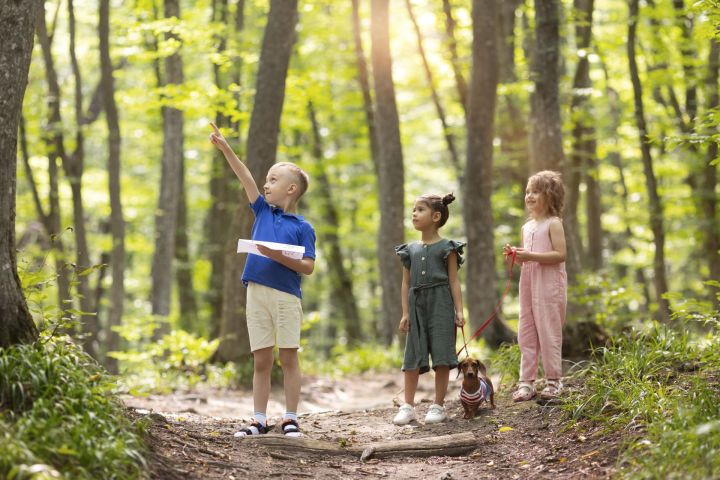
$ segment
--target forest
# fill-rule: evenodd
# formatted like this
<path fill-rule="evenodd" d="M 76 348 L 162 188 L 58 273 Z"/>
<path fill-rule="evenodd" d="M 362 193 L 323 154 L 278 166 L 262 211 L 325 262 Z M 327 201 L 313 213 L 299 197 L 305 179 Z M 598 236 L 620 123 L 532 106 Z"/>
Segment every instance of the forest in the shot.
<path fill-rule="evenodd" d="M 720 227 L 718 174 L 720 130 L 720 3 L 716 0 L 269 0 L 0 0 L 0 478 L 229 478 L 233 475 L 346 478 L 504 477 L 718 478 L 720 471 Z M 304 379 L 300 408 L 308 439 L 297 443 L 239 442 L 231 434 L 252 410 L 253 363 L 246 317 L 246 291 L 241 278 L 247 255 L 237 253 L 237 240 L 250 238 L 254 218 L 241 185 L 223 155 L 209 141 L 215 123 L 262 189 L 267 171 L 277 162 L 294 162 L 308 173 L 311 182 L 297 210 L 315 228 L 317 252 L 314 273 L 302 278 L 303 317 L 300 356 Z M 498 408 L 469 422 L 454 413 L 443 427 L 393 428 L 406 335 L 400 332 L 402 267 L 394 246 L 420 239 L 411 221 L 414 200 L 424 193 L 455 195 L 442 236 L 467 243 L 460 272 L 466 327 L 457 333 L 457 347 L 495 314 L 467 351 L 485 361 L 498 390 Z M 508 269 L 502 246 L 520 244 L 528 176 L 544 169 L 561 172 L 565 188 L 564 229 L 567 247 L 567 319 L 563 328 L 564 390 L 557 402 L 516 404 L 510 397 L 520 376 L 518 266 Z M 387 440 L 444 444 L 426 455 L 398 454 L 415 448 L 376 443 Z M 391 460 L 337 459 L 375 443 Z M 282 373 L 278 363 L 272 371 L 273 399 L 282 400 Z M 449 412 L 455 412 L 460 382 L 451 371 Z M 204 409 L 223 397 L 234 406 L 217 414 Z"/>

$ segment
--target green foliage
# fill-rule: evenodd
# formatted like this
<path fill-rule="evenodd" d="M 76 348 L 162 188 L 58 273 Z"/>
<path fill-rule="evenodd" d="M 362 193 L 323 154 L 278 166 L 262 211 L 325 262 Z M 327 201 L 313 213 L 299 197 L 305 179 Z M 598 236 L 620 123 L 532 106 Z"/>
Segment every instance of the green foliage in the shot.
<path fill-rule="evenodd" d="M 117 328 L 119 335 L 127 341 L 128 347 L 122 351 L 112 352 L 108 354 L 119 360 L 122 374 L 122 381 L 133 395 L 140 395 L 152 392 L 170 392 L 176 390 L 188 390 L 203 382 L 214 386 L 225 387 L 234 381 L 243 370 L 238 371 L 232 363 L 222 366 L 213 365 L 209 362 L 218 347 L 220 339 L 209 341 L 199 336 L 180 330 L 173 330 L 156 341 L 151 340 L 161 324 L 152 318 L 144 318 L 128 319 L 124 325 Z"/>
<path fill-rule="evenodd" d="M 502 345 L 495 351 L 491 353 L 490 362 L 493 374 L 500 374 L 500 385 L 496 386 L 499 390 L 507 378 L 513 381 L 519 378 L 519 372 L 521 355 L 518 343 L 508 344 L 507 343 Z"/>
<path fill-rule="evenodd" d="M 640 284 L 629 277 L 619 278 L 614 278 L 606 272 L 600 273 L 587 272 L 579 275 L 574 285 L 570 286 L 569 297 L 587 319 L 594 321 L 605 328 L 614 331 L 618 331 L 625 327 L 637 322 L 639 310 L 644 303 Z"/>
<path fill-rule="evenodd" d="M 144 445 L 137 430 L 125 417 L 123 407 L 114 396 L 116 386 L 113 379 L 79 348 L 63 338 L 50 338 L 45 331 L 40 341 L 32 345 L 20 345 L 0 350 L 0 460 L 0 476 L 15 479 L 75 478 L 82 479 L 109 478 L 140 478 L 142 470 Z"/>
<path fill-rule="evenodd" d="M 303 370 L 307 373 L 338 375 L 358 374 L 368 372 L 383 372 L 400 368 L 402 352 L 398 344 L 394 344 L 390 348 L 380 345 L 368 343 L 352 347 L 345 345 L 335 345 L 331 350 L 330 356 L 326 359 L 310 356 L 303 356 Z"/>
<path fill-rule="evenodd" d="M 595 353 L 595 361 L 579 374 L 585 380 L 582 389 L 571 393 L 564 407 L 573 419 L 588 419 L 613 429 L 620 429 L 632 433 L 643 434 L 631 437 L 621 458 L 622 475 L 632 478 L 712 478 L 720 474 L 720 405 L 717 401 L 720 369 L 719 357 L 720 341 L 711 336 L 701 341 L 694 341 L 687 332 L 682 332 L 653 324 L 647 331 L 632 331 L 618 338 L 611 347 L 598 349 Z"/>

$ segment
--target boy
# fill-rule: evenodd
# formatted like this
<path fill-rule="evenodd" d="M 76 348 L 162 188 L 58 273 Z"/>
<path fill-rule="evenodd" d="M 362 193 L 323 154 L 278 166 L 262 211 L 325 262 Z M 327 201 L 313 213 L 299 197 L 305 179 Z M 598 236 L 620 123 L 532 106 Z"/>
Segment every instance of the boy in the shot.
<path fill-rule="evenodd" d="M 308 175 L 293 163 L 277 163 L 268 170 L 262 196 L 247 166 L 240 161 L 216 126 L 211 124 L 214 131 L 209 139 L 223 154 L 243 186 L 255 216 L 252 232 L 252 239 L 305 246 L 303 259 L 294 259 L 258 244 L 258 251 L 267 257 L 248 254 L 242 279 L 247 289 L 246 315 L 251 350 L 254 358 L 253 392 L 254 408 L 254 420 L 249 427 L 242 427 L 234 436 L 259 435 L 267 432 L 266 410 L 270 392 L 274 347 L 277 342 L 283 372 L 286 408 L 282 424 L 282 432 L 288 436 L 301 436 L 296 413 L 299 400 L 301 377 L 298 354 L 302 318 L 300 274 L 309 275 L 314 271 L 315 251 L 315 233 L 312 226 L 300 216 L 295 214 L 298 201 L 308 188 Z"/>

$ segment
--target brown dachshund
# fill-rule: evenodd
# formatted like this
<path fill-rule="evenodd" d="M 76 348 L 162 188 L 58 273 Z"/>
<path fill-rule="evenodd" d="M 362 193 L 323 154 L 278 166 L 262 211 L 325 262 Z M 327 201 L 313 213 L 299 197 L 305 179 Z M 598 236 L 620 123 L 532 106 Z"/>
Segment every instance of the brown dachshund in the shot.
<path fill-rule="evenodd" d="M 479 407 L 484 402 L 488 402 L 491 408 L 495 409 L 494 396 L 494 389 L 491 380 L 487 375 L 485 366 L 481 361 L 468 356 L 458 365 L 458 369 L 463 375 L 463 380 L 460 395 L 460 400 L 465 412 L 463 418 L 468 419 L 474 418 Z"/>

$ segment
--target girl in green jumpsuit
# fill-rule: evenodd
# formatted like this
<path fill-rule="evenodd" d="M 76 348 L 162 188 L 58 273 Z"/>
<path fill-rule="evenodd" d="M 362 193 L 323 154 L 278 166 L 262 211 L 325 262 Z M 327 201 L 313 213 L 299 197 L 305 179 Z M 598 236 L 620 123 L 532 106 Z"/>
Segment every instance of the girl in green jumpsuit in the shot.
<path fill-rule="evenodd" d="M 414 228 L 421 233 L 420 241 L 401 245 L 394 248 L 402 260 L 403 272 L 401 295 L 403 315 L 400 322 L 400 330 L 407 333 L 403 366 L 405 389 L 405 404 L 401 406 L 393 421 L 396 425 L 405 425 L 415 419 L 414 401 L 419 375 L 430 370 L 430 358 L 435 372 L 435 403 L 430 406 L 425 419 L 425 423 L 436 423 L 444 421 L 447 417 L 444 406 L 444 402 L 449 380 L 449 370 L 457 367 L 458 363 L 455 347 L 455 327 L 464 325 L 462 297 L 458 274 L 458 270 L 463 261 L 462 255 L 465 243 L 442 238 L 438 231 L 446 222 L 449 216 L 448 205 L 456 198 L 451 194 L 444 195 L 426 194 L 417 198 L 414 205 L 412 219 Z"/>

